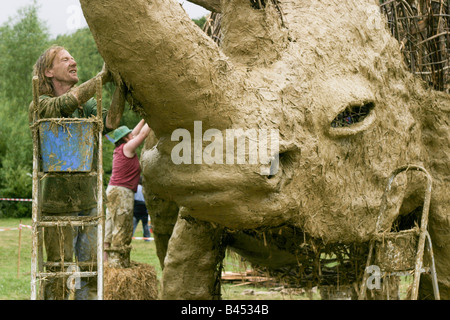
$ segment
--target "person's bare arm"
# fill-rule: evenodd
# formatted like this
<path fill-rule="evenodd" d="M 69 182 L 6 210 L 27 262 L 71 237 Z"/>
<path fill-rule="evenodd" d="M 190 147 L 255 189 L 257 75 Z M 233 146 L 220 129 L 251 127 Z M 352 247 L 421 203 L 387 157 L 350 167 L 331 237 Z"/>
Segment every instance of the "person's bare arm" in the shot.
<path fill-rule="evenodd" d="M 136 153 L 137 148 L 138 148 L 149 134 L 151 132 L 151 128 L 146 124 L 145 124 L 140 131 L 139 134 L 129 141 L 124 145 L 123 150 L 124 154 L 129 158 L 133 158 Z"/>
<path fill-rule="evenodd" d="M 145 121 L 143 118 L 134 128 L 131 133 L 132 133 L 133 136 L 137 136 L 141 130 L 144 126 L 145 125 Z"/>

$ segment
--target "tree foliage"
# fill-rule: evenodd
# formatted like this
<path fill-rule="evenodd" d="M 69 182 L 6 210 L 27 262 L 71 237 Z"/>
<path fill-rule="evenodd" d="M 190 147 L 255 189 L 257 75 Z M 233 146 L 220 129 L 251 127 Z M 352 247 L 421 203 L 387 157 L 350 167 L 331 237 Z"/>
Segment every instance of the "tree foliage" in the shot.
<path fill-rule="evenodd" d="M 31 93 L 31 86 L 27 85 L 31 80 L 31 74 L 30 69 L 43 49 L 47 46 L 48 40 L 48 32 L 46 26 L 38 19 L 36 6 L 30 6 L 19 10 L 18 20 L 14 25 L 14 20 L 10 20 L 10 22 L 0 28 L 0 74 L 3 80 L 8 80 L 0 82 L 0 90 L 2 97 L 8 101 L 12 101 L 19 105 L 23 105 L 27 104 Z"/>
<path fill-rule="evenodd" d="M 31 70 L 37 58 L 48 44 L 48 32 L 46 26 L 38 18 L 36 4 L 19 10 L 16 18 L 10 20 L 0 28 L 0 148 L 0 197 L 31 198 L 32 147 L 31 132 L 28 127 L 27 111 L 31 98 Z M 0 215 L 23 216 L 29 213 L 31 205 L 22 203 L 15 203 L 0 201 Z"/>
<path fill-rule="evenodd" d="M 203 29 L 204 26 L 206 22 L 206 16 L 204 16 L 198 19 L 193 19 L 193 22 L 202 29 Z"/>

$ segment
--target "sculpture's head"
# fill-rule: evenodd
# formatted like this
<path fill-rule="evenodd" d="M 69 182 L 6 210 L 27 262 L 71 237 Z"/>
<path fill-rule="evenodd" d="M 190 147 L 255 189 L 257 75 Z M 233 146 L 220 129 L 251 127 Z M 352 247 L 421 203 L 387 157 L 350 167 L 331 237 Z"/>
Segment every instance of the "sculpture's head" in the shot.
<path fill-rule="evenodd" d="M 375 2 L 370 0 L 332 1 L 261 1 L 265 7 L 257 8 L 260 1 L 242 0 L 221 1 L 223 37 L 221 49 L 194 26 L 172 1 L 160 1 L 158 5 L 143 0 L 114 2 L 115 7 L 130 5 L 130 10 L 116 10 L 115 22 L 121 30 L 103 26 L 93 18 L 107 9 L 100 4 L 85 0 L 83 6 L 91 5 L 88 12 L 84 10 L 101 52 L 110 67 L 118 71 L 140 105 L 160 142 L 143 153 L 141 159 L 147 189 L 161 197 L 174 200 L 182 209 L 182 213 L 233 228 L 246 229 L 287 224 L 299 226 L 312 235 L 334 241 L 347 241 L 364 238 L 373 231 L 385 185 L 392 170 L 406 164 L 427 165 L 428 154 L 423 146 L 423 128 L 421 121 L 425 106 L 431 108 L 437 98 L 448 107 L 447 97 L 430 95 L 404 66 L 398 43 L 385 28 L 384 21 Z M 393 222 L 395 212 L 407 213 L 420 205 L 421 198 L 412 196 L 424 191 L 413 187 L 421 184 L 406 183 L 415 174 L 409 173 L 398 177 L 393 186 L 387 222 Z M 249 136 L 246 157 L 239 159 L 239 149 L 243 140 L 229 138 L 243 133 Z M 269 164 L 265 156 L 253 158 L 253 147 L 272 158 Z M 134 12 L 134 25 L 128 22 L 127 14 L 134 8 L 140 8 Z M 263 134 L 275 132 L 271 140 Z M 136 27 L 136 19 L 142 19 L 142 24 Z M 128 38 L 116 40 L 126 34 Z"/>

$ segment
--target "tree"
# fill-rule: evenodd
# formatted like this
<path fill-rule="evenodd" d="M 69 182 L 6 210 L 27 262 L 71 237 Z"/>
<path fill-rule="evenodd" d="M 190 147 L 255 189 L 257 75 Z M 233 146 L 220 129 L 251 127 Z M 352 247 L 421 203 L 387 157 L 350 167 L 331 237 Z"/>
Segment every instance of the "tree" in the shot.
<path fill-rule="evenodd" d="M 47 28 L 44 23 L 38 19 L 38 7 L 34 3 L 33 5 L 19 9 L 17 17 L 8 21 L 5 25 L 0 28 L 0 76 L 2 80 L 0 83 L 0 90 L 1 96 L 5 102 L 12 103 L 19 107 L 27 106 L 30 100 L 31 94 L 31 76 L 32 67 L 37 58 L 48 45 L 49 41 L 49 37 Z"/>
<path fill-rule="evenodd" d="M 194 23 L 202 29 L 203 29 L 203 27 L 206 22 L 206 16 L 204 16 L 198 19 L 192 19 Z"/>
<path fill-rule="evenodd" d="M 20 9 L 17 16 L 0 27 L 0 139 L 1 143 L 0 162 L 0 196 L 5 197 L 27 198 L 31 197 L 32 148 L 31 133 L 28 126 L 28 107 L 31 100 L 31 88 L 32 68 L 37 58 L 49 43 L 49 37 L 47 29 L 44 23 L 38 19 L 36 2 L 33 5 Z M 0 202 L 0 215 L 21 216 L 29 214 L 30 210 L 29 204 L 24 203 Z"/>

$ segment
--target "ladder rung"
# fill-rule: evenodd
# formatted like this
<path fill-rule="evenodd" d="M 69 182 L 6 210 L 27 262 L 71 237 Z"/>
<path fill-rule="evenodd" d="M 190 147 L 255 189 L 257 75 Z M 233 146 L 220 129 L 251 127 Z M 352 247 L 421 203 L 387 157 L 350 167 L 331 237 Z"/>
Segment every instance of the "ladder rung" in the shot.
<path fill-rule="evenodd" d="M 94 227 L 99 225 L 99 223 L 94 221 L 89 222 L 79 221 L 38 221 L 37 224 L 38 227 L 65 227 L 69 226 L 80 227 Z"/>
<path fill-rule="evenodd" d="M 72 176 L 97 176 L 97 171 L 83 172 L 74 172 L 68 171 L 66 172 L 38 172 L 38 176 L 40 179 L 44 177 L 67 177 L 68 173 L 69 174 Z"/>
<path fill-rule="evenodd" d="M 53 227 L 62 226 L 60 227 L 69 226 L 82 226 L 86 227 L 93 226 L 98 226 L 100 222 L 96 221 L 38 221 L 37 224 L 38 227 Z"/>
<path fill-rule="evenodd" d="M 57 222 L 64 221 L 73 222 L 77 221 L 90 222 L 94 222 L 100 218 L 99 216 L 43 216 L 41 219 L 42 222 Z"/>
<path fill-rule="evenodd" d="M 63 262 L 65 263 L 57 262 L 47 262 L 43 263 L 44 268 L 45 267 L 61 267 L 62 264 L 65 267 L 71 266 L 86 267 L 84 266 L 91 267 L 95 267 L 97 266 L 97 262 Z"/>
<path fill-rule="evenodd" d="M 40 278 L 46 278 L 65 277 L 75 276 L 78 277 L 93 277 L 97 276 L 97 272 L 42 272 L 37 274 L 37 276 Z"/>
<path fill-rule="evenodd" d="M 400 270 L 392 271 L 388 272 L 381 270 L 382 275 L 385 276 L 385 275 L 390 276 L 397 276 L 401 275 L 406 276 L 406 275 L 411 276 L 413 276 L 415 271 L 414 267 L 410 269 Z M 429 273 L 431 272 L 431 268 L 429 267 L 423 267 L 418 271 L 421 273 Z"/>
<path fill-rule="evenodd" d="M 37 226 L 42 227 L 68 226 L 96 226 L 100 224 L 100 217 L 86 217 L 64 216 L 44 216 L 41 220 L 37 222 Z"/>

